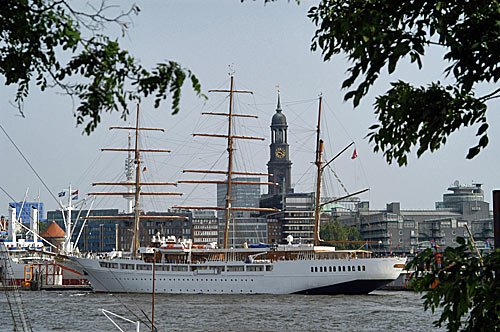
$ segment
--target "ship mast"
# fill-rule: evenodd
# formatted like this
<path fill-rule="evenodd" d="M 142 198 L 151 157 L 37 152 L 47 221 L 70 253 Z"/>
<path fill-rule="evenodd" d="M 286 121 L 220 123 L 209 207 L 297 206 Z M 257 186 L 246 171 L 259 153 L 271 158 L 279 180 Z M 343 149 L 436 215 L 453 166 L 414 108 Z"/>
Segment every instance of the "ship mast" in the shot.
<path fill-rule="evenodd" d="M 135 257 L 139 244 L 139 234 L 140 212 L 140 198 L 141 184 L 140 182 L 141 164 L 139 146 L 139 117 L 140 109 L 138 104 L 137 107 L 136 117 L 135 138 L 135 155 L 136 171 L 134 203 L 134 226 L 133 233 L 132 252 Z"/>
<path fill-rule="evenodd" d="M 233 120 L 232 122 L 233 112 L 233 95 L 234 79 L 232 75 L 230 80 L 229 103 L 229 110 L 228 133 L 228 140 L 227 144 L 228 158 L 227 184 L 227 191 L 225 205 L 225 220 L 224 243 L 224 248 L 227 248 L 228 244 L 228 236 L 230 223 L 231 213 L 231 201 L 232 183 L 233 161 L 233 145 L 232 128 Z"/>
<path fill-rule="evenodd" d="M 228 128 L 227 135 L 215 134 L 193 134 L 193 136 L 216 137 L 227 138 L 228 165 L 226 171 L 202 170 L 185 170 L 184 172 L 196 173 L 227 174 L 226 181 L 194 180 L 188 180 L 180 181 L 177 183 L 212 183 L 227 184 L 226 195 L 224 208 L 218 207 L 186 206 L 176 206 L 176 208 L 207 210 L 225 210 L 225 222 L 223 246 L 228 249 L 229 229 L 233 211 L 249 211 L 276 212 L 276 209 L 269 208 L 235 207 L 232 206 L 232 185 L 267 185 L 271 184 L 275 185 L 277 184 L 269 182 L 241 181 L 233 181 L 233 175 L 251 175 L 270 176 L 266 173 L 246 172 L 240 172 L 234 171 L 233 160 L 234 147 L 233 146 L 235 139 L 259 140 L 264 140 L 264 138 L 251 136 L 234 135 L 233 130 L 233 117 L 254 118 L 258 116 L 245 114 L 235 114 L 233 110 L 234 93 L 253 94 L 253 92 L 245 90 L 234 90 L 234 76 L 230 73 L 230 86 L 229 90 L 209 90 L 209 92 L 216 92 L 229 93 L 229 108 L 228 113 L 205 112 L 201 115 L 209 115 L 224 116 L 228 117 Z"/>
<path fill-rule="evenodd" d="M 318 114 L 316 134 L 316 150 L 315 165 L 317 169 L 316 176 L 315 206 L 314 219 L 315 222 L 314 227 L 314 245 L 318 245 L 325 241 L 321 240 L 320 235 L 320 226 L 321 208 L 326 205 L 331 203 L 363 193 L 369 190 L 368 188 L 340 197 L 321 203 L 321 187 L 323 170 L 338 157 L 355 143 L 351 143 L 331 159 L 325 163 L 322 158 L 324 149 L 324 143 L 320 136 L 320 130 L 322 107 L 322 94 L 319 98 Z M 330 243 L 334 243 L 336 241 L 327 241 Z"/>
<path fill-rule="evenodd" d="M 134 187 L 134 192 L 105 192 L 92 192 L 87 195 L 107 195 L 124 196 L 129 197 L 132 193 L 134 196 L 134 201 L 133 216 L 89 216 L 85 219 L 100 219 L 104 220 L 123 219 L 129 218 L 134 220 L 133 227 L 133 236 L 131 250 L 133 256 L 136 256 L 140 243 L 140 222 L 141 218 L 156 219 L 170 219 L 179 218 L 186 219 L 182 216 L 144 216 L 141 210 L 140 199 L 142 195 L 151 195 L 158 196 L 162 195 L 171 196 L 176 195 L 181 197 L 182 193 L 174 192 L 142 192 L 142 186 L 176 186 L 178 183 L 166 182 L 141 182 L 141 152 L 159 152 L 167 153 L 172 151 L 161 149 L 143 149 L 139 148 L 139 137 L 141 131 L 158 131 L 165 132 L 163 128 L 140 127 L 140 108 L 137 104 L 136 119 L 135 127 L 123 127 L 119 126 L 109 127 L 112 129 L 135 130 L 135 142 L 134 149 L 131 149 L 130 142 L 130 134 L 129 137 L 129 144 L 128 148 L 104 148 L 100 151 L 112 151 L 114 152 L 121 151 L 129 153 L 134 153 L 135 173 L 135 181 L 132 183 L 132 177 L 127 174 L 127 178 L 125 182 L 97 182 L 92 184 L 93 186 L 106 185 L 122 185 L 129 188 Z"/>
<path fill-rule="evenodd" d="M 317 124 L 316 137 L 316 151 L 315 164 L 317 169 L 316 178 L 315 204 L 315 211 L 314 216 L 315 220 L 314 231 L 314 245 L 319 245 L 321 240 L 319 235 L 320 229 L 320 215 L 321 207 L 320 202 L 321 188 L 322 170 L 323 172 L 322 163 L 323 141 L 320 137 L 320 126 L 322 107 L 322 94 L 319 97 L 319 103 Z"/>

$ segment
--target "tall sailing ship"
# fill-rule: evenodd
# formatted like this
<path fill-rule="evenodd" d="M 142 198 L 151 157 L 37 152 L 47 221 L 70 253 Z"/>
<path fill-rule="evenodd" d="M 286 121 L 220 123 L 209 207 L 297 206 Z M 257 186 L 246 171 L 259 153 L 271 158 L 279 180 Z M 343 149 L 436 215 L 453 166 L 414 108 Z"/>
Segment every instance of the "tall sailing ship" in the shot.
<path fill-rule="evenodd" d="M 133 193 L 135 200 L 134 213 L 134 241 L 130 255 L 109 255 L 105 257 L 71 257 L 72 262 L 84 272 L 96 292 L 172 293 L 188 294 L 290 294 L 294 293 L 313 294 L 366 294 L 396 279 L 403 269 L 406 259 L 398 257 L 372 257 L 371 252 L 363 250 L 337 250 L 331 246 L 323 246 L 319 236 L 321 180 L 324 164 L 322 160 L 323 142 L 320 137 L 321 97 L 319 107 L 316 154 L 317 182 L 315 197 L 315 227 L 313 244 L 293 244 L 290 237 L 287 244 L 258 248 L 235 248 L 228 245 L 229 226 L 232 219 L 233 211 L 250 210 L 269 212 L 276 210 L 264 208 L 244 208 L 232 206 L 231 188 L 235 183 L 233 175 L 253 175 L 268 176 L 268 174 L 241 172 L 233 170 L 233 141 L 239 139 L 260 139 L 256 137 L 234 135 L 233 122 L 234 117 L 254 117 L 233 112 L 233 97 L 235 93 L 250 93 L 234 89 L 234 79 L 231 74 L 230 89 L 211 91 L 229 93 L 229 112 L 204 114 L 228 117 L 228 131 L 226 135 L 212 134 L 194 134 L 206 137 L 221 137 L 227 139 L 228 163 L 227 170 L 217 171 L 187 170 L 192 173 L 212 173 L 225 175 L 225 181 L 203 181 L 187 180 L 183 183 L 225 183 L 227 188 L 225 207 L 176 206 L 185 209 L 225 210 L 225 222 L 223 248 L 219 248 L 215 245 L 197 245 L 186 239 L 179 240 L 172 237 L 153 236 L 151 243 L 148 247 L 139 247 L 138 234 L 141 216 L 139 199 L 142 194 L 140 178 L 137 173 Z M 140 128 L 138 115 L 135 130 L 136 137 L 135 152 L 136 173 L 140 172 L 140 150 L 137 144 Z M 250 182 L 240 182 L 244 185 Z"/>

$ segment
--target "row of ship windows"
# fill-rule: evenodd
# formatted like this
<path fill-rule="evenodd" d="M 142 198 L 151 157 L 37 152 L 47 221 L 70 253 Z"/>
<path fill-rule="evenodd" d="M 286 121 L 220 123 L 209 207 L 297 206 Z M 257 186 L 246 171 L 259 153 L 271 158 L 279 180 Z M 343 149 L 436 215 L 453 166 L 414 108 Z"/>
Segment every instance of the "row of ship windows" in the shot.
<path fill-rule="evenodd" d="M 316 265 L 316 267 L 311 267 L 311 272 L 347 272 L 356 271 L 356 266 L 328 266 L 320 266 L 319 269 Z M 362 265 L 357 266 L 357 271 L 366 271 L 366 267 L 364 265 Z"/>
<path fill-rule="evenodd" d="M 255 280 L 253 279 L 247 279 L 249 278 L 241 279 L 234 278 L 226 279 L 219 278 L 215 279 L 209 278 L 205 279 L 201 278 L 192 278 L 194 279 L 186 278 L 155 278 L 156 281 L 188 281 L 198 282 L 202 281 L 219 282 L 252 282 Z M 117 278 L 120 280 L 135 281 L 133 280 L 140 281 L 138 280 L 144 281 L 148 281 L 146 280 L 152 281 L 152 278 Z"/>
<path fill-rule="evenodd" d="M 265 271 L 269 272 L 272 271 L 273 267 L 272 265 L 251 265 L 221 266 L 198 266 L 194 265 L 190 266 L 184 265 L 166 265 L 161 264 L 155 265 L 155 271 L 174 271 L 178 272 L 197 271 L 213 271 L 218 273 L 223 272 L 244 272 L 245 270 L 248 272 L 261 272 Z M 152 270 L 152 264 L 132 264 L 122 263 L 122 264 L 106 262 L 100 262 L 100 266 L 106 268 L 116 269 L 139 270 Z"/>

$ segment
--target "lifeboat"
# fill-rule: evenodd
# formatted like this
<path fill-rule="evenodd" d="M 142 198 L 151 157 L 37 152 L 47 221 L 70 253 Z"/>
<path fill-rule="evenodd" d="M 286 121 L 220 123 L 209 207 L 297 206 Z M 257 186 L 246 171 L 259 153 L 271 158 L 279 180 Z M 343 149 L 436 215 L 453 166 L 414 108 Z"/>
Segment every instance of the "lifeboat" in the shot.
<path fill-rule="evenodd" d="M 187 247 L 184 243 L 165 243 L 160 246 L 161 249 L 171 250 L 188 249 L 188 245 Z"/>

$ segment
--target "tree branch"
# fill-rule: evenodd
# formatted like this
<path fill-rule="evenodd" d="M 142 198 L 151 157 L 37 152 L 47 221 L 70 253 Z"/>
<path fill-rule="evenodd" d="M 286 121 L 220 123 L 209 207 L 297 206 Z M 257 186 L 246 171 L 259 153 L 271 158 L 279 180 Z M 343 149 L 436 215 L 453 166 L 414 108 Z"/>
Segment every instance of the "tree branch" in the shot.
<path fill-rule="evenodd" d="M 500 95 L 495 95 L 500 92 L 500 88 L 499 88 L 489 94 L 486 95 L 478 98 L 479 100 L 484 101 L 490 100 L 493 99 L 500 97 Z"/>

